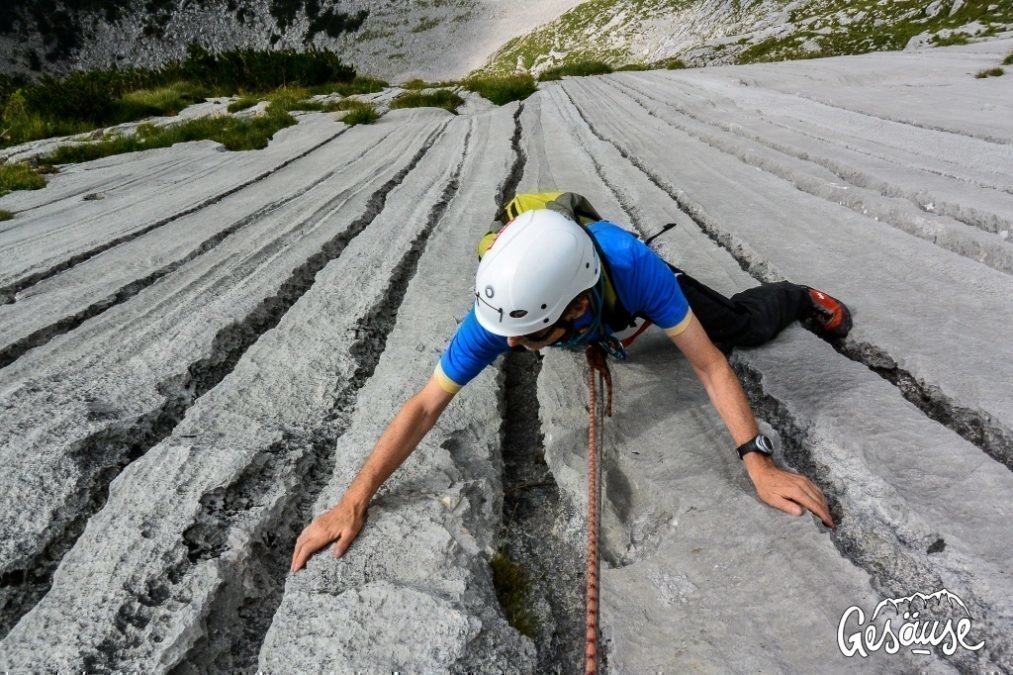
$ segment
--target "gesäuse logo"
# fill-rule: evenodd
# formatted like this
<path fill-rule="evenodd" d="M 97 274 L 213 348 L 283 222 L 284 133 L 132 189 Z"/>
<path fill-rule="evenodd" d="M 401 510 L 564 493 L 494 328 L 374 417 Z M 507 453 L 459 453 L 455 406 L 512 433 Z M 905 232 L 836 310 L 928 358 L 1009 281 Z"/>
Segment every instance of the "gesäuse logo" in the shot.
<path fill-rule="evenodd" d="M 847 658 L 857 654 L 864 658 L 878 651 L 894 654 L 905 648 L 910 648 L 911 653 L 929 655 L 933 648 L 938 648 L 946 655 L 953 655 L 959 647 L 973 652 L 981 649 L 985 643 L 970 644 L 969 634 L 973 628 L 970 613 L 962 600 L 945 588 L 928 595 L 919 592 L 907 597 L 884 600 L 878 604 L 868 620 L 861 608 L 854 606 L 848 608 L 843 614 L 838 627 L 838 647 Z"/>

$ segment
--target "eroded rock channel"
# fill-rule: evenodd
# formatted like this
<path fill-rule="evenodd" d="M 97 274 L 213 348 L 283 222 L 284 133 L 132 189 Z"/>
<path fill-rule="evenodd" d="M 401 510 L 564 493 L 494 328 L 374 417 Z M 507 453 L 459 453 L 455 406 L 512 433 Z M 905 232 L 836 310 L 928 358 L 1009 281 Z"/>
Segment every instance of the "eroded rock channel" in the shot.
<path fill-rule="evenodd" d="M 510 594 L 523 593 L 524 601 L 509 596 L 503 604 L 513 624 L 534 639 L 538 652 L 538 672 L 577 673 L 581 668 L 584 645 L 584 586 L 585 568 L 583 518 L 575 513 L 570 502 L 564 498 L 545 460 L 539 413 L 537 382 L 542 358 L 532 352 L 510 352 L 505 359 L 505 417 L 503 427 L 503 523 L 499 539 L 500 550 L 527 583 L 520 589 L 513 587 L 498 590 Z M 522 611 L 520 617 L 510 617 L 509 607 L 514 604 Z"/>

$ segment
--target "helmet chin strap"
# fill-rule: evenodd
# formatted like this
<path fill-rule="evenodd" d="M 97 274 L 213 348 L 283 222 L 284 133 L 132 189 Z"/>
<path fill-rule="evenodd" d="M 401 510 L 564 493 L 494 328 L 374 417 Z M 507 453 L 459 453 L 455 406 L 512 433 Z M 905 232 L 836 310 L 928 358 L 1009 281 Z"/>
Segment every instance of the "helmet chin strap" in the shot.
<path fill-rule="evenodd" d="M 591 288 L 590 307 L 593 317 L 589 326 L 581 332 L 577 332 L 573 324 L 573 320 L 565 322 L 566 332 L 562 338 L 551 346 L 562 348 L 576 348 L 598 340 L 593 337 L 602 325 L 604 306 L 602 288 L 604 284 L 604 279 L 601 275 L 598 282 Z"/>
<path fill-rule="evenodd" d="M 612 335 L 610 330 L 603 325 L 604 309 L 604 278 L 603 275 L 591 290 L 590 309 L 593 313 L 592 323 L 582 332 L 576 332 L 572 320 L 563 323 L 567 331 L 562 338 L 551 346 L 555 347 L 575 349 L 591 343 L 597 343 L 604 352 L 620 360 L 625 360 L 627 356 L 622 343 Z M 604 336 L 600 337 L 593 337 L 603 327 Z"/>

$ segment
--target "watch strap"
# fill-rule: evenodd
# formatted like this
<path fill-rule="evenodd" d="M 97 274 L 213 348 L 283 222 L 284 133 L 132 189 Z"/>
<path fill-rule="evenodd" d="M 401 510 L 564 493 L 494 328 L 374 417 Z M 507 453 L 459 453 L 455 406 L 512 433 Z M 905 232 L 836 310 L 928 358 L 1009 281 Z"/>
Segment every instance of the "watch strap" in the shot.
<path fill-rule="evenodd" d="M 751 452 L 758 452 L 767 455 L 772 455 L 773 447 L 769 438 L 762 434 L 758 435 L 746 443 L 737 448 L 737 452 L 741 460 L 745 455 Z"/>

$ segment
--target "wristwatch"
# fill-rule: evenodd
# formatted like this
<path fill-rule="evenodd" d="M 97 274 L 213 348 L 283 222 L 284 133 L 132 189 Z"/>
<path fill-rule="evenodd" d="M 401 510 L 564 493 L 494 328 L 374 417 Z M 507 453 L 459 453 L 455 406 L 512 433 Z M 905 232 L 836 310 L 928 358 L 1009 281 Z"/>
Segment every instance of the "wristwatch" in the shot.
<path fill-rule="evenodd" d="M 762 434 L 760 434 L 748 442 L 738 447 L 737 450 L 741 460 L 747 454 L 751 452 L 758 452 L 770 456 L 773 452 L 773 446 L 769 438 Z"/>

